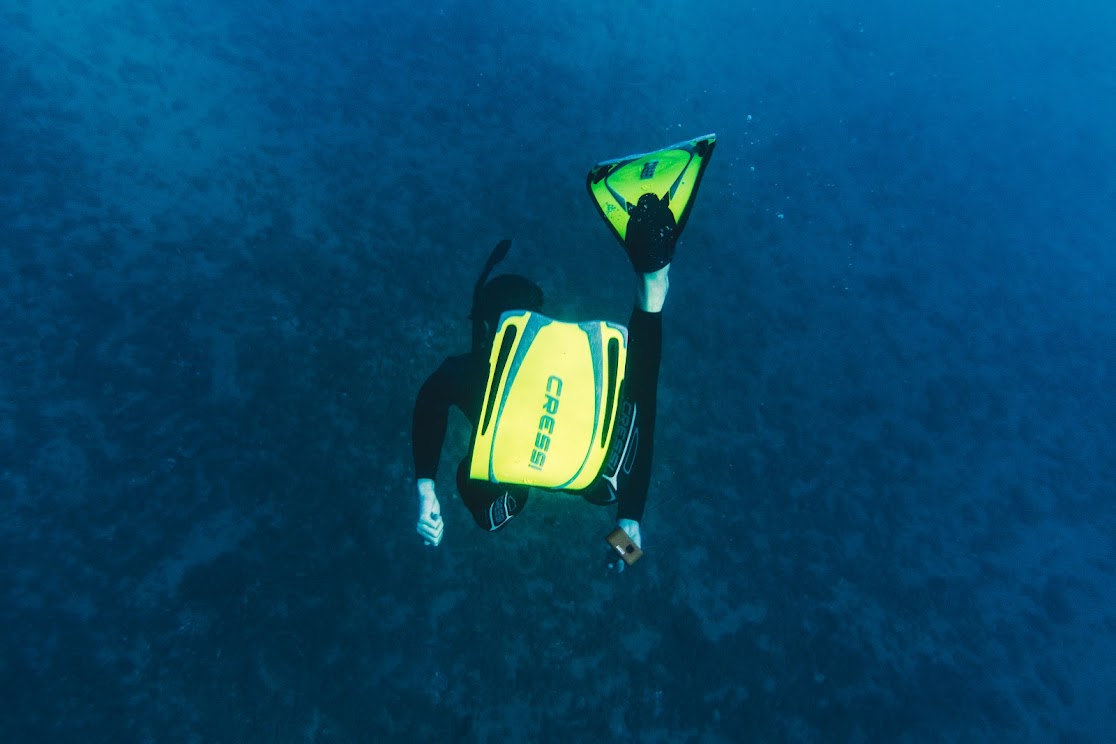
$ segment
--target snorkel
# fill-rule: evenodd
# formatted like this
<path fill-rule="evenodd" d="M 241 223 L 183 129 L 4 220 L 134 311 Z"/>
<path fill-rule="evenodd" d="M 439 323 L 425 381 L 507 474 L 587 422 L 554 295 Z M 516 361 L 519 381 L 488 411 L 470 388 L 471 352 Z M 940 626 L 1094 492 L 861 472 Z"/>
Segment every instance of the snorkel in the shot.
<path fill-rule="evenodd" d="M 475 354 L 479 350 L 484 342 L 486 334 L 485 322 L 481 312 L 481 301 L 483 289 L 492 271 L 506 256 L 510 249 L 512 240 L 505 239 L 498 242 L 490 254 L 481 273 L 478 277 L 474 287 L 472 303 L 469 318 L 472 322 L 472 349 Z"/>
<path fill-rule="evenodd" d="M 518 309 L 537 311 L 541 308 L 543 299 L 542 291 L 534 282 L 519 274 L 507 274 L 498 276 L 489 281 L 489 277 L 494 269 L 507 255 L 513 242 L 509 239 L 499 241 L 491 252 L 474 286 L 472 306 L 468 317 L 472 322 L 472 353 L 486 353 L 486 348 L 495 332 L 501 314 L 507 310 Z"/>

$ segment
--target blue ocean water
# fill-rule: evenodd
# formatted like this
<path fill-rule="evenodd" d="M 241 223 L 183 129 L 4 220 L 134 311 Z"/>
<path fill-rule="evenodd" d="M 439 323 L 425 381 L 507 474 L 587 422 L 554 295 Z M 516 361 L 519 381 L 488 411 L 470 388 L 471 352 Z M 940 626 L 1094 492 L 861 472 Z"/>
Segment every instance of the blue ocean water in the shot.
<path fill-rule="evenodd" d="M 77 2 L 9 0 L 0 9 L 0 722 L 6 742 L 732 741 L 1109 741 L 1116 724 L 1116 301 L 1116 78 L 1111 74 L 1116 8 L 1109 2 L 640 2 Z M 618 577 L 603 569 L 610 511 L 542 495 L 501 534 L 481 533 L 453 494 L 453 467 L 468 441 L 464 419 L 454 419 L 440 482 L 447 536 L 435 550 L 417 538 L 409 427 L 415 391 L 444 356 L 467 349 L 470 286 L 495 241 L 516 238 L 506 269 L 531 274 L 546 290 L 548 312 L 567 319 L 626 319 L 633 289 L 626 260 L 595 214 L 582 184 L 593 162 L 712 132 L 719 141 L 671 275 L 653 487 L 643 527 L 646 558 Z"/>

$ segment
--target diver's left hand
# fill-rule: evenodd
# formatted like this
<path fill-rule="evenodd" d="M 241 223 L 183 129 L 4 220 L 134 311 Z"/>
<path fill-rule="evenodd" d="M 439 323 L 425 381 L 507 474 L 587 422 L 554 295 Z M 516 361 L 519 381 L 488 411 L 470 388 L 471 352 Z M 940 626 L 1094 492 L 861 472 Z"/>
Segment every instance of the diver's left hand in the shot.
<path fill-rule="evenodd" d="M 436 495 L 433 481 L 429 479 L 419 479 L 418 486 L 419 514 L 416 528 L 418 533 L 423 539 L 426 546 L 438 546 L 443 538 L 444 523 L 441 517 L 441 510 L 440 503 Z"/>
<path fill-rule="evenodd" d="M 618 527 L 624 530 L 632 540 L 635 545 L 642 550 L 641 534 L 639 522 L 629 519 L 620 519 L 617 523 Z M 619 557 L 615 551 L 609 550 L 608 566 L 609 570 L 621 573 L 626 568 L 626 563 Z"/>

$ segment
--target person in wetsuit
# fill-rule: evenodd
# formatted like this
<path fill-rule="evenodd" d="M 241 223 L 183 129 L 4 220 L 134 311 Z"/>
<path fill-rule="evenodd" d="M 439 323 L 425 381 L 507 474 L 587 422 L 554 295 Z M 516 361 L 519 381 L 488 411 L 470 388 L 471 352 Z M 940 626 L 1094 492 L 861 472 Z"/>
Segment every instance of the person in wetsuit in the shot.
<path fill-rule="evenodd" d="M 647 503 L 653 455 L 658 381 L 662 350 L 662 312 L 669 290 L 669 274 L 678 237 L 685 225 L 705 167 L 715 145 L 715 135 L 708 135 L 650 153 L 598 163 L 590 172 L 586 184 L 602 217 L 623 245 L 636 275 L 636 298 L 627 329 L 627 352 L 617 425 L 609 441 L 609 453 L 592 484 L 576 492 L 592 504 L 617 504 L 616 523 L 637 549 L 642 547 L 641 524 Z M 456 405 L 473 426 L 469 450 L 457 471 L 457 487 L 462 500 L 481 529 L 497 531 L 525 509 L 530 487 L 472 478 L 470 467 L 487 386 L 492 345 L 503 312 L 511 310 L 540 311 L 543 292 L 527 278 L 509 273 L 487 280 L 493 268 L 506 254 L 511 241 L 503 241 L 495 248 L 475 286 L 472 312 L 473 340 L 471 352 L 446 359 L 420 388 L 414 408 L 412 441 L 418 501 L 417 531 L 427 545 L 438 546 L 444 535 L 444 521 L 434 482 L 446 434 L 449 410 Z M 625 563 L 614 559 L 613 564 L 622 570 Z"/>
<path fill-rule="evenodd" d="M 623 408 L 629 418 L 633 449 L 620 467 L 616 490 L 603 477 L 579 494 L 595 504 L 617 503 L 617 523 L 638 547 L 642 545 L 640 528 L 650 484 L 658 381 L 662 348 L 662 312 L 669 289 L 669 275 L 676 239 L 676 223 L 665 202 L 647 195 L 632 215 L 625 245 L 636 273 L 636 298 L 628 326 L 628 347 Z M 450 407 L 457 406 L 468 419 L 475 432 L 487 379 L 491 336 L 503 311 L 514 309 L 540 310 L 544 299 L 541 290 L 527 278 L 514 274 L 498 276 L 483 285 L 477 294 L 473 312 L 475 340 L 473 351 L 446 359 L 421 387 L 414 407 L 412 444 L 419 504 L 418 532 L 429 545 L 439 545 L 443 536 L 444 523 L 434 481 L 445 437 Z M 529 487 L 469 479 L 469 456 L 457 468 L 458 493 L 480 528 L 490 531 L 499 530 L 526 507 Z"/>

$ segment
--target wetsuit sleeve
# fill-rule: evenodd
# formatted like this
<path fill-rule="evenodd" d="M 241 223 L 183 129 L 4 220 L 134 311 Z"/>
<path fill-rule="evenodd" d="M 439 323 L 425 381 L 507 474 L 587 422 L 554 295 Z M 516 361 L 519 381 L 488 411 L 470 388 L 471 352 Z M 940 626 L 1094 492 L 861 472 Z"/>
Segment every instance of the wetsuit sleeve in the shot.
<path fill-rule="evenodd" d="M 629 322 L 629 339 L 626 377 L 630 398 L 636 405 L 636 451 L 628 481 L 617 493 L 618 504 L 617 519 L 642 520 L 650 486 L 657 412 L 657 396 L 663 344 L 662 313 L 651 313 L 634 308 Z"/>
<path fill-rule="evenodd" d="M 416 399 L 413 415 L 412 434 L 412 446 L 416 478 L 435 478 L 443 444 L 446 435 L 449 411 L 454 402 L 456 377 L 452 365 L 447 360 L 426 380 L 420 389 Z"/>

